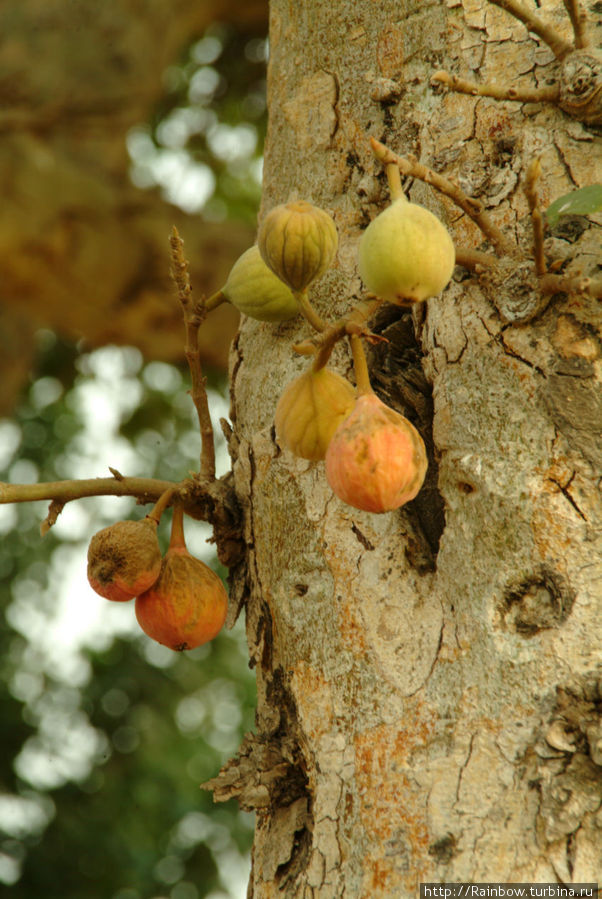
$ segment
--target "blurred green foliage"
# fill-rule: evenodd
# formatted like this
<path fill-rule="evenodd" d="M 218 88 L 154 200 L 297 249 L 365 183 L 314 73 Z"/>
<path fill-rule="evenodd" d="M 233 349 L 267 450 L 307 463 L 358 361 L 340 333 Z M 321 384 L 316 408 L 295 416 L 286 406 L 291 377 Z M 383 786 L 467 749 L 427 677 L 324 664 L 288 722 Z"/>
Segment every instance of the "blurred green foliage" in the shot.
<path fill-rule="evenodd" d="M 192 899 L 234 886 L 228 880 L 244 882 L 251 836 L 251 816 L 240 813 L 235 803 L 214 807 L 211 795 L 198 789 L 235 751 L 244 732 L 253 726 L 255 690 L 240 626 L 192 652 L 177 654 L 151 642 L 136 626 L 133 604 L 110 603 L 92 594 L 85 579 L 86 549 L 90 535 L 113 520 L 145 514 L 132 500 L 107 497 L 70 503 L 43 541 L 38 531 L 48 503 L 0 506 L 0 601 L 3 613 L 0 631 L 0 704 L 4 737 L 0 745 L 0 882 L 17 884 L 21 897 L 147 899 L 158 896 Z M 89 466 L 88 476 L 104 474 L 100 460 L 135 474 L 177 478 L 198 466 L 200 439 L 185 372 L 164 363 L 148 363 L 132 348 L 108 347 L 82 356 L 44 332 L 40 368 L 13 420 L 0 422 L 3 452 L 0 480 L 52 480 L 66 476 L 65 468 Z M 215 566 L 213 551 L 206 547 L 207 526 L 187 520 L 186 529 L 190 550 Z M 216 414 L 226 414 L 226 385 L 215 382 L 209 397 Z M 167 546 L 169 518 L 161 522 L 160 541 Z M 217 463 L 226 468 L 225 447 L 219 440 Z M 61 635 L 75 625 L 75 635 Z"/>
<path fill-rule="evenodd" d="M 188 48 L 180 61 L 165 73 L 165 93 L 150 122 L 131 131 L 128 142 L 132 165 L 132 178 L 139 187 L 162 187 L 167 198 L 191 213 L 200 212 L 206 220 L 223 221 L 231 217 L 255 225 L 261 190 L 261 161 L 266 126 L 265 71 L 268 48 L 266 38 L 237 30 L 231 25 L 216 23 L 197 41 Z"/>
<path fill-rule="evenodd" d="M 133 604 L 110 603 L 91 592 L 85 577 L 87 543 L 94 532 L 118 519 L 143 516 L 147 511 L 128 498 L 102 497 L 69 503 L 43 540 L 38 529 L 48 510 L 45 502 L 0 506 L 0 705 L 3 738 L 0 742 L 0 882 L 25 899 L 201 899 L 244 895 L 253 820 L 233 803 L 214 806 L 211 794 L 198 789 L 233 753 L 254 719 L 255 683 L 248 666 L 242 622 L 209 644 L 179 655 L 150 641 L 136 625 Z M 14 483 L 106 476 L 109 465 L 127 474 L 177 479 L 199 468 L 200 439 L 186 370 L 158 362 L 144 362 L 137 349 L 109 347 L 83 354 L 46 332 L 39 332 L 39 365 L 13 419 L 0 421 L 0 479 Z M 216 24 L 165 75 L 165 99 L 152 118 L 129 135 L 133 179 L 141 186 L 162 186 L 167 198 L 210 219 L 255 219 L 260 194 L 262 145 L 265 128 L 265 39 Z M 190 551 L 218 569 L 207 524 L 186 520 L 186 535 Z M 227 384 L 209 372 L 210 403 L 215 420 L 228 414 Z M 223 438 L 217 426 L 218 474 L 229 466 Z M 170 514 L 165 515 L 158 532 L 161 544 L 167 546 Z"/>

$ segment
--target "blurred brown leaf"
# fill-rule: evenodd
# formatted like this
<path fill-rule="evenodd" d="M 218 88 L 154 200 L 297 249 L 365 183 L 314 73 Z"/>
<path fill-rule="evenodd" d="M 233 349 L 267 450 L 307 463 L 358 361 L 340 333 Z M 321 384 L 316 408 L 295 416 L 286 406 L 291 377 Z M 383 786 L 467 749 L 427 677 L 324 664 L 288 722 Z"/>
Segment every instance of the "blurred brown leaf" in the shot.
<path fill-rule="evenodd" d="M 212 293 L 224 284 L 232 261 L 254 241 L 252 230 L 241 224 L 208 224 L 169 205 L 157 191 L 141 191 L 129 182 L 126 136 L 131 126 L 145 122 L 164 92 L 164 71 L 213 20 L 230 21 L 264 35 L 267 30 L 267 0 L 151 0 L 143 5 L 135 0 L 115 0 L 108 5 L 91 0 L 4 0 L 0 12 L 0 175 L 3 201 L 0 210 L 0 306 L 4 333 L 14 352 L 1 354 L 0 363 L 4 411 L 19 386 L 31 354 L 31 335 L 36 328 L 46 327 L 91 347 L 110 342 L 137 345 L 148 358 L 179 360 L 183 355 L 182 323 L 169 273 L 168 237 L 175 223 L 185 242 L 195 294 Z M 201 337 L 204 361 L 223 367 L 238 318 L 233 309 L 225 306 L 209 317 Z"/>

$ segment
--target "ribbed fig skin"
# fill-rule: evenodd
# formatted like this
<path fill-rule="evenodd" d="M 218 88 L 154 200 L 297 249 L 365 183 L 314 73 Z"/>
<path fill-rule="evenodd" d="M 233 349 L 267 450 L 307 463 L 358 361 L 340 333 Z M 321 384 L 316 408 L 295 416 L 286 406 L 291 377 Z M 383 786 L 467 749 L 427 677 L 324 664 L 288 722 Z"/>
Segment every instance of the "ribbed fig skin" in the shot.
<path fill-rule="evenodd" d="M 250 317 L 260 321 L 277 322 L 288 320 L 299 314 L 298 304 L 290 289 L 273 272 L 263 260 L 256 244 L 243 253 L 235 263 L 222 290 L 223 295 L 241 312 Z"/>
<path fill-rule="evenodd" d="M 440 220 L 427 209 L 399 198 L 373 220 L 363 234 L 359 246 L 359 273 L 367 289 L 379 297 L 391 303 L 400 304 L 425 300 L 442 292 L 451 278 L 455 263 L 455 248 L 450 235 Z"/>
<path fill-rule="evenodd" d="M 166 553 L 158 580 L 149 590 L 137 597 L 135 607 L 136 617 L 143 631 L 154 640 L 176 651 L 191 650 L 213 639 L 220 631 L 226 618 L 228 597 L 220 578 L 206 564 L 190 555 L 184 547 L 172 547 Z"/>
<path fill-rule="evenodd" d="M 276 408 L 275 423 L 277 436 L 281 443 L 297 456 L 313 461 L 318 461 L 324 459 L 328 445 L 339 424 L 352 410 L 355 400 L 355 389 L 347 380 L 335 372 L 322 368 L 317 371 L 309 370 L 289 384 L 280 398 Z"/>
<path fill-rule="evenodd" d="M 129 601 L 152 586 L 159 576 L 162 561 L 161 552 L 156 535 L 157 523 L 150 519 L 144 519 L 139 521 L 121 521 L 103 529 L 93 536 L 89 544 L 87 560 L 87 574 L 90 585 L 98 594 L 109 600 L 120 602 Z"/>
<path fill-rule="evenodd" d="M 348 505 L 368 512 L 381 513 L 396 509 L 414 498 L 418 493 L 423 483 L 427 467 L 426 451 L 421 436 L 409 421 L 383 403 L 373 394 L 359 396 L 352 412 L 339 426 L 330 442 L 326 455 L 326 475 L 333 492 Z"/>
<path fill-rule="evenodd" d="M 261 255 L 268 267 L 286 284 L 293 290 L 300 291 L 322 275 L 330 267 L 338 249 L 338 235 L 334 221 L 325 211 L 305 201 L 297 201 L 288 204 L 277 206 L 266 215 L 259 229 L 257 241 Z"/>

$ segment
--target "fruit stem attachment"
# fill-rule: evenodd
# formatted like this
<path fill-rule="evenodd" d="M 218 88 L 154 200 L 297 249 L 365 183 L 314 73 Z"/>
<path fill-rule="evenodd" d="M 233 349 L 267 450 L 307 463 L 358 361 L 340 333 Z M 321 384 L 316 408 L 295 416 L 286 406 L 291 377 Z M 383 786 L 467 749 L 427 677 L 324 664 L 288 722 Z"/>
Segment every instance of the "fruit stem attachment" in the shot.
<path fill-rule="evenodd" d="M 373 390 L 370 381 L 367 362 L 363 346 L 359 335 L 352 334 L 350 337 L 358 396 L 373 394 Z"/>
<path fill-rule="evenodd" d="M 419 163 L 413 158 L 404 158 L 394 153 L 378 140 L 371 138 L 370 142 L 373 154 L 386 169 L 390 164 L 397 166 L 403 175 L 409 175 L 431 185 L 434 189 L 447 196 L 473 220 L 500 255 L 516 255 L 518 251 L 518 245 L 512 241 L 492 222 L 481 201 L 467 196 L 458 185 L 453 183 L 441 175 Z"/>
<path fill-rule="evenodd" d="M 165 490 L 161 495 L 151 510 L 146 517 L 152 520 L 158 525 L 162 515 L 165 510 L 170 503 L 174 495 L 178 489 L 178 485 L 174 485 Z"/>
<path fill-rule="evenodd" d="M 176 502 L 174 505 L 170 538 L 169 549 L 182 548 L 186 549 L 183 524 L 183 508 L 181 504 Z"/>
<path fill-rule="evenodd" d="M 321 332 L 326 329 L 326 323 L 318 314 L 313 307 L 310 302 L 307 289 L 299 291 L 292 291 L 298 303 L 301 312 L 308 322 L 316 331 Z"/>
<path fill-rule="evenodd" d="M 335 345 L 336 341 L 330 341 L 322 344 L 316 354 L 312 364 L 311 369 L 314 373 L 317 372 L 326 366 L 329 360 Z"/>
<path fill-rule="evenodd" d="M 185 327 L 185 354 L 191 374 L 191 396 L 196 409 L 200 428 L 202 446 L 200 460 L 200 475 L 209 480 L 215 480 L 215 455 L 214 436 L 208 401 L 200 359 L 198 336 L 199 328 L 206 316 L 207 312 L 205 304 L 193 303 L 187 262 L 183 250 L 183 241 L 174 225 L 170 239 L 172 267 L 172 276 L 178 289 L 178 297 L 182 308 Z"/>
<path fill-rule="evenodd" d="M 228 302 L 227 298 L 220 289 L 209 297 L 203 301 L 203 307 L 207 312 L 211 311 L 216 308 L 224 302 Z"/>
<path fill-rule="evenodd" d="M 392 202 L 400 199 L 407 201 L 402 187 L 399 167 L 396 164 L 390 163 L 385 166 L 385 170 Z"/>

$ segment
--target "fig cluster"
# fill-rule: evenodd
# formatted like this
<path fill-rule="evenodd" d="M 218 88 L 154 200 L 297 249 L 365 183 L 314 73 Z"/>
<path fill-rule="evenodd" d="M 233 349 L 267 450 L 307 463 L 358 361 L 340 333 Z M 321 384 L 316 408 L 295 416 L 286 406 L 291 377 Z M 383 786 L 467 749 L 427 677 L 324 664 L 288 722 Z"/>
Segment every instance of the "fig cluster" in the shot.
<path fill-rule="evenodd" d="M 358 509 L 378 513 L 398 508 L 415 497 L 424 481 L 427 464 L 423 440 L 410 421 L 375 397 L 366 374 L 360 390 L 328 367 L 318 354 L 312 367 L 287 385 L 278 402 L 275 415 L 276 434 L 282 446 L 300 458 L 314 462 L 324 461 L 328 483 L 341 500 Z M 175 504 L 169 548 L 163 557 L 157 538 L 157 522 L 151 515 L 140 521 L 121 521 L 98 532 L 90 541 L 87 576 L 94 591 L 111 601 L 123 602 L 135 599 L 136 618 L 149 637 L 175 650 L 193 649 L 216 636 L 225 622 L 228 598 L 220 578 L 204 563 L 190 555 L 185 544 L 182 508 Z M 307 288 L 333 264 L 338 248 L 337 228 L 329 213 L 301 199 L 275 207 L 263 218 L 256 243 L 236 261 L 219 295 L 252 319 L 274 323 L 288 321 L 301 311 L 321 331 L 322 320 L 308 312 Z M 422 301 L 441 292 L 450 280 L 455 261 L 454 244 L 441 222 L 429 211 L 397 195 L 391 205 L 371 222 L 359 243 L 359 271 L 368 290 L 385 301 L 401 304 Z"/>
<path fill-rule="evenodd" d="M 276 435 L 281 445 L 298 457 L 313 462 L 325 461 L 327 481 L 335 494 L 346 503 L 361 510 L 380 513 L 398 508 L 416 496 L 426 476 L 427 458 L 423 440 L 411 422 L 377 398 L 370 387 L 367 375 L 360 391 L 333 370 L 317 354 L 315 364 L 288 385 L 278 400 L 275 415 Z M 327 212 L 301 199 L 274 208 L 263 218 L 255 245 L 237 260 L 221 293 L 247 315 L 262 321 L 284 321 L 301 311 L 319 331 L 326 327 L 306 303 L 308 287 L 332 265 L 338 248 L 336 224 Z M 406 306 L 440 294 L 451 279 L 455 263 L 455 248 L 450 235 L 440 220 L 427 209 L 409 202 L 400 190 L 393 192 L 393 202 L 371 222 L 359 240 L 358 269 L 367 291 L 384 301 Z"/>
<path fill-rule="evenodd" d="M 257 242 L 236 261 L 220 294 L 246 315 L 259 321 L 280 322 L 293 318 L 300 311 L 298 297 L 333 264 L 338 248 L 338 237 L 335 223 L 329 213 L 306 201 L 301 200 L 274 207 L 264 218 L 258 231 Z M 360 239 L 358 253 L 359 273 L 368 291 L 383 300 L 402 306 L 423 301 L 441 293 L 450 281 L 455 264 L 455 247 L 447 229 L 435 215 L 425 208 L 406 199 L 400 192 L 390 205 L 371 222 Z"/>
<path fill-rule="evenodd" d="M 311 370 L 290 383 L 279 399 L 275 419 L 276 433 L 280 443 L 298 457 L 314 461 L 324 460 L 327 480 L 335 495 L 348 505 L 364 511 L 381 513 L 397 509 L 414 498 L 423 484 L 427 468 L 427 457 L 424 443 L 419 433 L 409 420 L 385 404 L 371 391 L 358 394 L 347 380 L 327 369 Z"/>
<path fill-rule="evenodd" d="M 221 580 L 206 564 L 189 554 L 184 540 L 182 508 L 175 506 L 169 549 L 163 558 L 157 538 L 157 522 L 149 517 L 139 521 L 121 521 L 102 530 L 93 536 L 88 549 L 88 580 L 93 589 L 104 598 L 120 602 L 135 599 L 135 613 L 142 630 L 154 640 L 176 651 L 193 649 L 214 638 L 224 625 L 229 599 Z"/>

